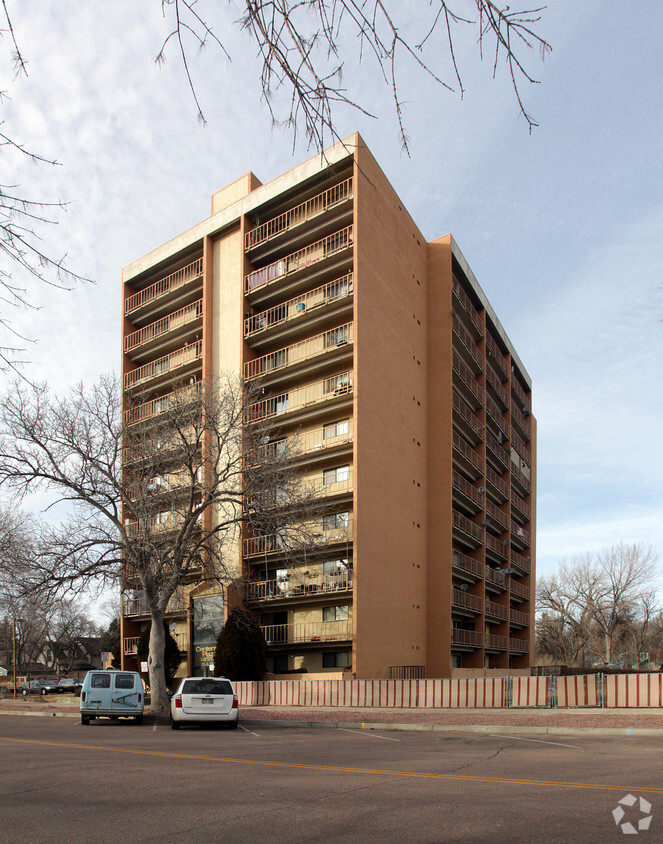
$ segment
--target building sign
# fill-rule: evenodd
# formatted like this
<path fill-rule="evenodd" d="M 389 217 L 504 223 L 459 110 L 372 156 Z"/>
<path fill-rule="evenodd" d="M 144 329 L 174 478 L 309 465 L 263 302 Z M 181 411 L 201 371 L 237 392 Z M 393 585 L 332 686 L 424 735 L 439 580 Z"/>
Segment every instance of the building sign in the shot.
<path fill-rule="evenodd" d="M 217 639 L 224 625 L 224 599 L 222 595 L 216 595 L 205 597 L 193 598 L 193 672 L 195 676 L 202 676 L 209 673 L 209 665 L 213 665 Z"/>

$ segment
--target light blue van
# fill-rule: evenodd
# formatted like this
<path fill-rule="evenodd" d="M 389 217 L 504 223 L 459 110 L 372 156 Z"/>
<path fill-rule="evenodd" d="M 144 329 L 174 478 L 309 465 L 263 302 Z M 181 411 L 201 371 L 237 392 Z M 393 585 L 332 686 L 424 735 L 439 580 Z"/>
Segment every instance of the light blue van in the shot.
<path fill-rule="evenodd" d="M 144 692 L 141 676 L 136 672 L 115 670 L 90 670 L 83 681 L 80 699 L 81 720 L 83 725 L 89 724 L 91 720 L 101 717 L 107 717 L 115 720 L 119 718 L 133 718 L 138 725 L 143 722 Z"/>

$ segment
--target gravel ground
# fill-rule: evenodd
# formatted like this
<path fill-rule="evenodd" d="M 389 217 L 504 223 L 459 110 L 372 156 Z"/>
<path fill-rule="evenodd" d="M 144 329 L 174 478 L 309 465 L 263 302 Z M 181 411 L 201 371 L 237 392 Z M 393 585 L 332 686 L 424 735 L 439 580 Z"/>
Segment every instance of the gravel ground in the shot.
<path fill-rule="evenodd" d="M 663 709 L 525 709 L 521 708 L 501 709 L 418 709 L 321 707 L 315 708 L 291 707 L 241 707 L 240 716 L 242 721 L 287 721 L 327 723 L 355 723 L 393 725 L 416 725 L 509 727 L 541 729 L 649 729 L 663 732 Z M 71 696 L 22 699 L 0 698 L 0 713 L 15 714 L 57 714 L 78 716 L 78 699 Z"/>

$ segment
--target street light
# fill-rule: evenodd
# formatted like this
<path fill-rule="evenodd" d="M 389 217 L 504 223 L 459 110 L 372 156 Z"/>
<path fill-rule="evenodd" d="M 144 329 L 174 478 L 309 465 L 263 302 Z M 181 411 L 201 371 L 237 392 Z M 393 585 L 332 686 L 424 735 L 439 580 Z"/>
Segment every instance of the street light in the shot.
<path fill-rule="evenodd" d="M 16 699 L 16 626 L 18 622 L 23 622 L 26 620 L 21 618 L 13 617 L 13 695 Z"/>

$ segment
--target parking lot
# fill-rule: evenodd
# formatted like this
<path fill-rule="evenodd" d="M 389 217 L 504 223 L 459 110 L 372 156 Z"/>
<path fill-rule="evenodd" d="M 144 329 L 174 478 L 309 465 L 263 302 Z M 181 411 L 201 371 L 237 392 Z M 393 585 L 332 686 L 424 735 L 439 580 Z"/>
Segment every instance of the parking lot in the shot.
<path fill-rule="evenodd" d="M 239 730 L 187 729 L 172 733 L 166 725 L 98 721 L 85 728 L 75 718 L 1 716 L 0 720 L 0 800 L 4 842 L 50 841 L 56 828 L 58 838 L 69 841 L 116 841 L 120 837 L 136 841 L 393 841 L 598 841 L 623 840 L 623 832 L 615 823 L 613 811 L 628 793 L 651 804 L 649 828 L 640 835 L 660 841 L 663 831 L 662 738 L 582 736 L 557 737 L 498 734 L 476 734 L 241 725 Z M 645 818 L 638 799 L 633 807 L 625 806 L 621 824 Z"/>

